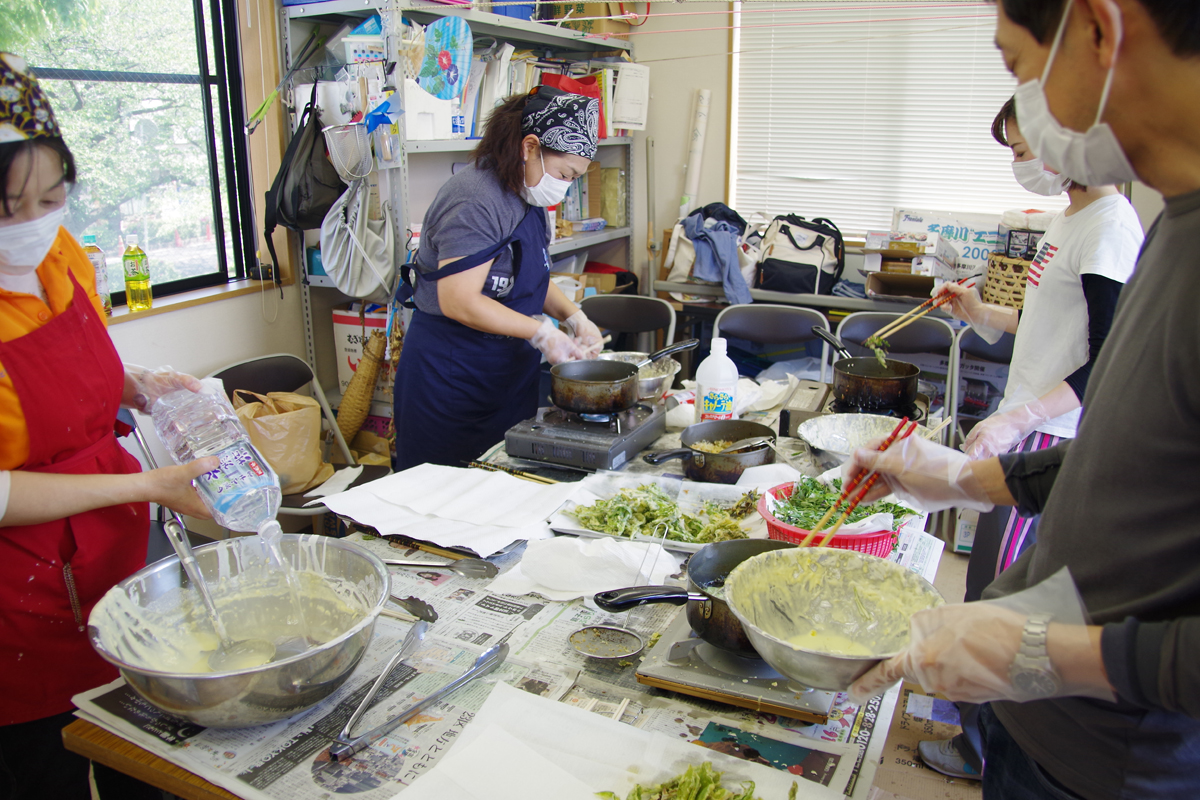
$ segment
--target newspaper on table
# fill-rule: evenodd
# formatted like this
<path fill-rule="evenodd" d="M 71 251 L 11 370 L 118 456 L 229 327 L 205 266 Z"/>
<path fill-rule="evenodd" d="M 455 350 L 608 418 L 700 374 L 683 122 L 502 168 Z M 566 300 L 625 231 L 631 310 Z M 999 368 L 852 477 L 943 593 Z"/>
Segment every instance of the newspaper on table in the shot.
<path fill-rule="evenodd" d="M 381 616 L 362 662 L 343 686 L 329 698 L 296 718 L 264 726 L 233 730 L 206 729 L 167 714 L 145 702 L 120 680 L 77 696 L 78 715 L 238 795 L 253 800 L 326 800 L 336 794 L 353 793 L 365 800 L 390 799 L 432 767 L 451 746 L 499 681 L 552 700 L 567 702 L 630 724 L 747 758 L 759 758 L 831 789 L 844 781 L 846 794 L 863 798 L 870 786 L 896 699 L 895 690 L 860 707 L 839 693 L 826 724 L 818 725 L 647 688 L 636 682 L 638 658 L 597 660 L 576 652 L 567 641 L 572 632 L 587 625 L 604 624 L 630 628 L 650 644 L 678 610 L 671 606 L 644 606 L 625 614 L 612 614 L 578 601 L 557 604 L 532 595 L 509 597 L 488 592 L 487 581 L 431 570 L 393 570 L 393 594 L 416 596 L 435 606 L 439 615 L 419 651 L 392 672 L 374 707 L 357 723 L 356 734 L 371 729 L 466 670 L 484 648 L 508 633 L 511 654 L 497 671 L 468 685 L 373 744 L 345 765 L 330 764 L 327 751 L 383 666 L 400 645 L 410 625 Z M 936 569 L 932 548 L 915 545 L 906 549 L 911 564 Z M 359 539 L 358 544 L 382 556 L 398 554 L 395 546 L 384 539 Z M 438 563 L 444 560 L 420 553 L 404 557 Z"/>

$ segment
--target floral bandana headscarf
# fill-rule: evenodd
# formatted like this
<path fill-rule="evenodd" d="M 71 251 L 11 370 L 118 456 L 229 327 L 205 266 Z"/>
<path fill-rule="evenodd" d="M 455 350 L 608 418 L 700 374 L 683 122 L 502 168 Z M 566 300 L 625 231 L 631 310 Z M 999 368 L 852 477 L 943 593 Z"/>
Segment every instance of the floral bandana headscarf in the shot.
<path fill-rule="evenodd" d="M 596 99 L 568 93 L 553 87 L 540 86 L 528 96 L 522 117 L 522 134 L 535 134 L 543 146 L 556 151 L 578 155 L 590 160 L 594 159 L 597 148 L 599 113 L 599 103 Z"/>
<path fill-rule="evenodd" d="M 32 74 L 23 58 L 10 53 L 0 52 L 0 143 L 14 142 L 43 137 L 60 137 L 61 133 L 47 97 Z"/>

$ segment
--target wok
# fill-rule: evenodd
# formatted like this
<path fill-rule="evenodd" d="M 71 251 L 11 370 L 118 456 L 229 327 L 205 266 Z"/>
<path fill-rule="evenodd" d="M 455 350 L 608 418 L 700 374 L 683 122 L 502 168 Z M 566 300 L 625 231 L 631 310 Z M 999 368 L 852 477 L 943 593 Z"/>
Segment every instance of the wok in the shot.
<path fill-rule="evenodd" d="M 726 440 L 733 442 L 744 439 L 761 436 L 772 442 L 776 442 L 776 434 L 771 428 L 758 423 L 733 420 L 715 420 L 690 425 L 680 434 L 683 448 L 644 455 L 643 460 L 650 464 L 658 465 L 675 458 L 682 459 L 686 477 L 693 481 L 730 484 L 736 483 L 746 468 L 775 462 L 775 449 L 766 445 L 758 448 L 732 453 L 710 453 L 696 449 L 692 446 L 702 442 Z"/>
<path fill-rule="evenodd" d="M 672 354 L 695 348 L 699 343 L 699 339 L 689 339 L 670 346 L 651 354 L 643 362 L 631 363 L 595 359 L 562 363 L 552 367 L 551 400 L 555 406 L 571 412 L 590 414 L 611 414 L 632 408 L 639 400 L 639 369 L 646 364 Z"/>
<path fill-rule="evenodd" d="M 862 357 L 852 357 L 841 340 L 825 328 L 814 326 L 812 332 L 835 348 L 839 359 L 834 364 L 833 392 L 837 400 L 848 405 L 865 409 L 906 407 L 914 403 L 918 392 L 918 379 L 921 370 L 913 364 L 888 358 L 882 366 L 874 356 Z"/>
<path fill-rule="evenodd" d="M 685 605 L 689 625 L 700 638 L 718 648 L 746 658 L 761 658 L 742 626 L 723 598 L 725 579 L 734 568 L 751 557 L 773 550 L 797 547 L 791 543 L 766 539 L 738 539 L 708 544 L 692 555 L 688 562 L 688 588 L 672 586 L 646 586 L 625 588 L 598 593 L 594 597 L 596 604 L 605 611 L 622 612 L 643 604 L 658 603 Z"/>

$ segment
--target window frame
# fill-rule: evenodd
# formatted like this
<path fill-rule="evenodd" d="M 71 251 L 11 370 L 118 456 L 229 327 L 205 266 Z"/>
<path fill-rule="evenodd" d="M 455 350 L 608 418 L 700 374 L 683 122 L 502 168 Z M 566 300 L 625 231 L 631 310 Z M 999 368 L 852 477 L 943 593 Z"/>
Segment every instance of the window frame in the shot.
<path fill-rule="evenodd" d="M 255 252 L 256 228 L 252 193 L 248 136 L 245 131 L 245 102 L 237 3 L 233 0 L 191 0 L 195 27 L 195 38 L 200 74 L 68 69 L 32 66 L 33 71 L 40 81 L 70 80 L 124 83 L 194 85 L 200 89 L 206 139 L 206 151 L 218 269 L 202 275 L 153 284 L 155 299 L 247 279 L 252 256 Z M 113 308 L 127 305 L 124 288 L 109 287 Z M 225 245 L 226 225 L 223 204 L 228 214 L 233 252 L 232 263 Z M 209 43 L 210 34 L 215 52 L 210 60 Z M 206 20 L 206 3 L 211 12 L 211 20 Z M 217 93 L 217 104 L 213 102 L 213 89 Z M 223 165 L 225 178 L 220 178 Z"/>

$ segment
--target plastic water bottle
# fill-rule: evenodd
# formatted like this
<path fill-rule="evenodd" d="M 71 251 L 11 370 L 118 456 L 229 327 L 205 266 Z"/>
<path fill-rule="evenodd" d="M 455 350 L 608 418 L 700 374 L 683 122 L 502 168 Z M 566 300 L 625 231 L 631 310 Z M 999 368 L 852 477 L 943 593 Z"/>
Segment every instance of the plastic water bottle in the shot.
<path fill-rule="evenodd" d="M 281 488 L 276 474 L 253 446 L 246 431 L 226 397 L 221 393 L 180 390 L 159 398 L 151 409 L 155 429 L 176 464 L 185 464 L 197 458 L 215 455 L 220 459 L 220 467 L 199 477 L 195 483 L 203 500 L 218 524 L 230 530 L 257 533 L 262 525 L 275 519 L 281 502 Z"/>
<path fill-rule="evenodd" d="M 734 419 L 738 372 L 737 367 L 727 355 L 726 339 L 718 337 L 711 340 L 711 353 L 698 367 L 696 375 L 697 388 L 696 403 L 697 422 Z"/>
<path fill-rule="evenodd" d="M 452 125 L 452 138 L 457 140 L 464 139 L 466 135 L 465 124 L 465 116 L 458 100 L 452 101 L 451 119 Z"/>
<path fill-rule="evenodd" d="M 96 244 L 96 235 L 85 235 L 83 241 L 83 249 L 94 268 L 95 276 L 96 291 L 103 304 L 106 316 L 111 317 L 112 313 L 111 297 L 108 283 L 107 264 L 103 250 Z"/>

